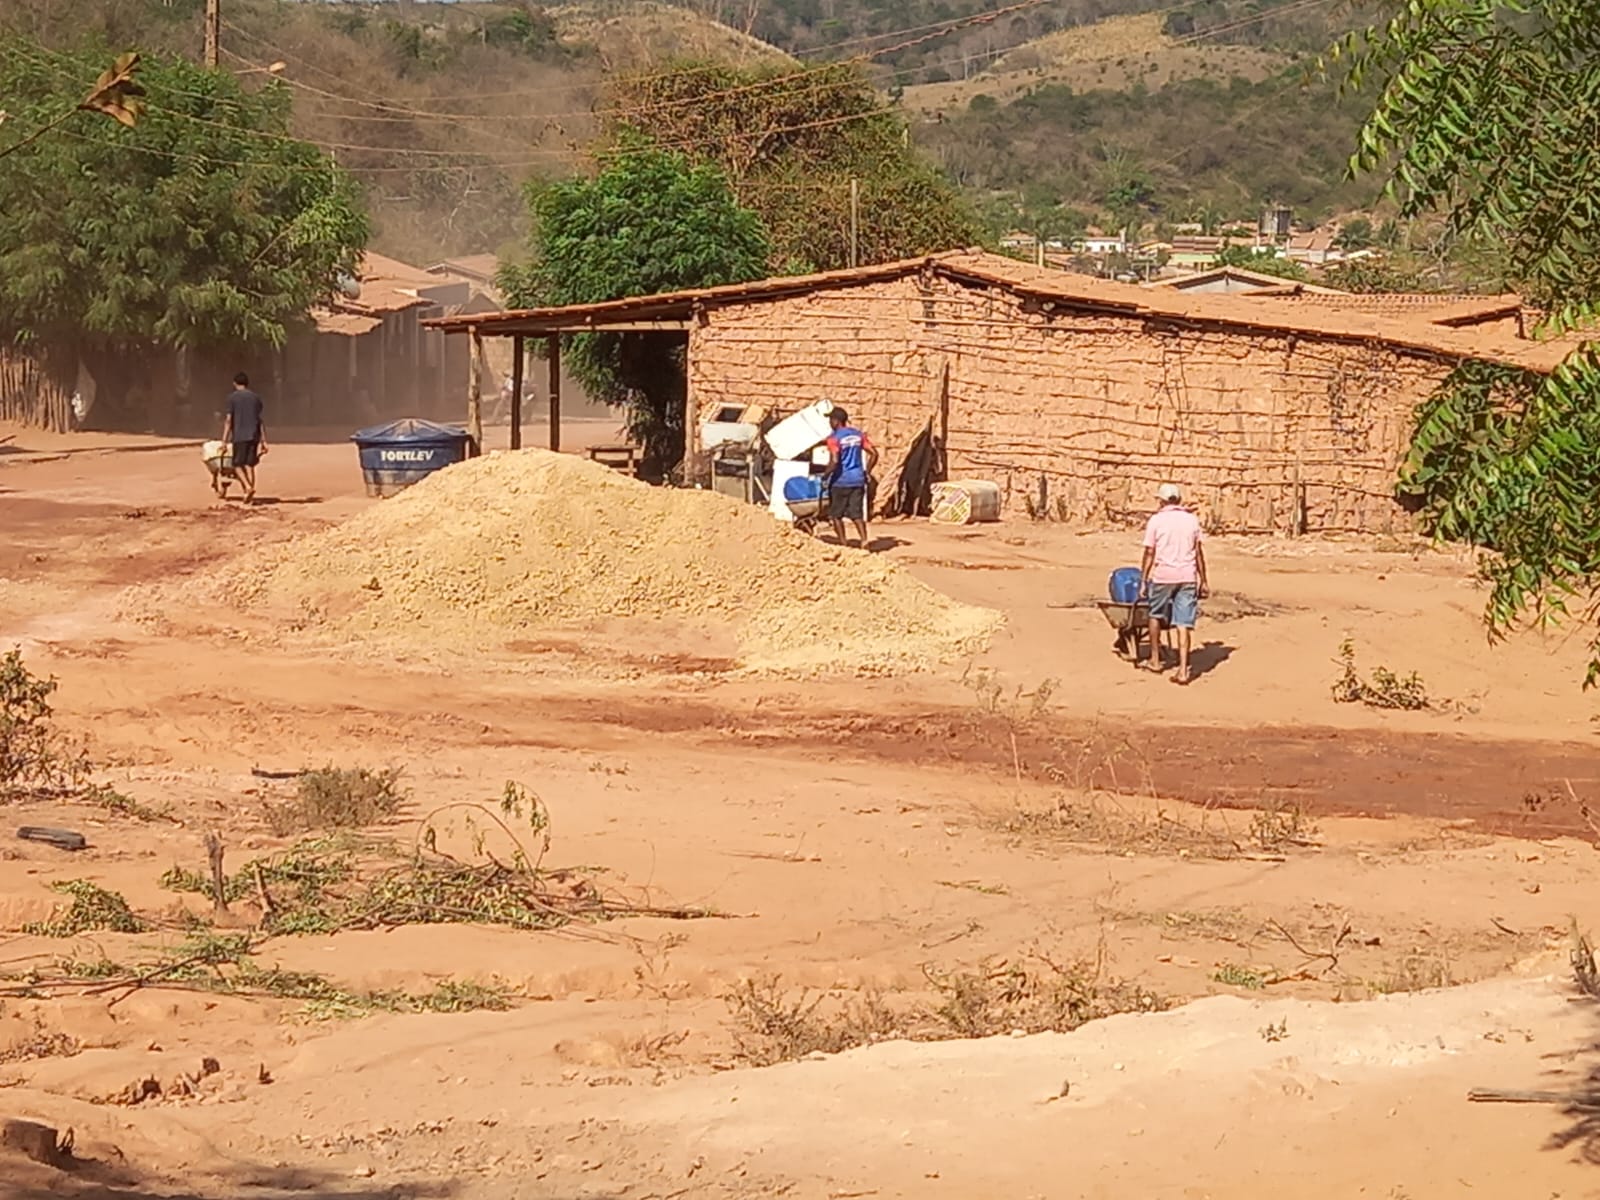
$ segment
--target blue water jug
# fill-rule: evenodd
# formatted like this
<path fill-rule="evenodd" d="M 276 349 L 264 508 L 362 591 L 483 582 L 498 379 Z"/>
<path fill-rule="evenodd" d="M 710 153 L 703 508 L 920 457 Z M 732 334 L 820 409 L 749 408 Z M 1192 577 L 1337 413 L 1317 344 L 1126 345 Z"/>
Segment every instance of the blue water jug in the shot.
<path fill-rule="evenodd" d="M 788 478 L 783 485 L 783 498 L 789 502 L 817 501 L 823 493 L 823 479 L 819 476 L 807 475 Z"/>
<path fill-rule="evenodd" d="M 1143 583 L 1141 569 L 1133 567 L 1122 567 L 1111 572 L 1108 583 L 1110 598 L 1113 603 L 1126 604 L 1138 604 L 1142 591 Z"/>

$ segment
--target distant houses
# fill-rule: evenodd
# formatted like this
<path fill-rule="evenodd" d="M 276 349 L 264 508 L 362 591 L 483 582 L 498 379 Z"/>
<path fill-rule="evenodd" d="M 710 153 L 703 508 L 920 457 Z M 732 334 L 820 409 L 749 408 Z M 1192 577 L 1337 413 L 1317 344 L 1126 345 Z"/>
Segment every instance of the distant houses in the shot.
<path fill-rule="evenodd" d="M 1257 222 L 1237 221 L 1204 225 L 1195 221 L 1166 227 L 1161 238 L 1139 242 L 1124 233 L 1091 226 L 1074 239 L 1046 238 L 1041 248 L 1036 234 L 1015 229 L 999 239 L 1000 248 L 1011 257 L 1057 266 L 1073 266 L 1069 259 L 1078 259 L 1077 267 L 1107 276 L 1115 274 L 1150 281 L 1190 274 L 1214 267 L 1227 250 L 1240 247 L 1263 259 L 1285 261 L 1314 271 L 1337 264 L 1372 257 L 1377 251 L 1340 244 L 1341 224 L 1334 222 L 1307 229 L 1294 229 L 1291 210 L 1278 206 L 1267 208 Z"/>

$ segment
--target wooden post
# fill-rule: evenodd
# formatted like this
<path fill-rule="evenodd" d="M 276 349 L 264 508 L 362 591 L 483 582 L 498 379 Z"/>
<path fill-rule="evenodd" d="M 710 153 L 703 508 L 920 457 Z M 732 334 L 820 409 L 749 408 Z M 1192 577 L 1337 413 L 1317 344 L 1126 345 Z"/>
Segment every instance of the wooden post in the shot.
<path fill-rule="evenodd" d="M 472 350 L 469 377 L 468 408 L 467 416 L 469 436 L 473 442 L 474 453 L 481 453 L 482 443 L 482 411 L 481 374 L 484 356 L 484 346 L 482 336 L 477 328 L 470 328 Z"/>
<path fill-rule="evenodd" d="M 561 415 L 560 406 L 560 340 L 558 335 L 551 335 L 548 339 L 549 391 L 549 449 L 553 452 L 559 452 L 561 447 L 560 428 Z"/>
<path fill-rule="evenodd" d="M 522 423 L 522 398 L 524 374 L 524 337 L 520 334 L 513 337 L 512 393 L 511 399 L 510 418 L 511 424 L 509 445 L 512 450 L 519 450 L 522 445 L 521 427 Z"/>
<path fill-rule="evenodd" d="M 207 0 L 205 15 L 205 33 L 204 56 L 205 67 L 215 70 L 220 66 L 220 31 L 221 23 L 220 0 Z"/>

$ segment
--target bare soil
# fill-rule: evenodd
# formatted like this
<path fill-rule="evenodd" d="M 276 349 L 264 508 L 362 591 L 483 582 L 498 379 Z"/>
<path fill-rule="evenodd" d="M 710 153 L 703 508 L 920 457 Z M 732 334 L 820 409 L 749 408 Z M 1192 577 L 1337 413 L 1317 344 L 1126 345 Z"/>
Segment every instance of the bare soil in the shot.
<path fill-rule="evenodd" d="M 1596 1128 L 1581 1106 L 1467 1103 L 1472 1086 L 1581 1093 L 1595 1064 L 1596 1010 L 1573 1000 L 1566 961 L 1569 922 L 1592 917 L 1597 835 L 1584 808 L 1600 789 L 1581 644 L 1531 633 L 1489 647 L 1477 622 L 1482 593 L 1467 557 L 1402 543 L 1220 539 L 1210 550 L 1219 594 L 1202 626 L 1208 670 L 1186 690 L 1128 667 L 1094 606 L 1108 571 L 1136 556 L 1132 534 L 1017 523 L 955 531 L 886 523 L 884 554 L 948 596 L 1007 614 L 990 649 L 951 668 L 885 678 L 751 679 L 731 675 L 715 634 L 606 621 L 436 658 L 295 646 L 223 611 L 135 623 L 120 617 L 127 587 L 174 580 L 327 526 L 368 508 L 350 447 L 309 434 L 273 447 L 255 510 L 214 503 L 195 449 L 140 438 L 19 436 L 0 461 L 0 643 L 58 680 L 62 724 L 89 741 L 109 783 L 176 820 L 140 823 L 76 802 L 19 801 L 0 810 L 0 973 L 136 958 L 177 945 L 181 914 L 210 908 L 158 885 L 168 867 L 205 868 L 205 834 L 221 837 L 230 869 L 289 844 L 265 820 L 293 783 L 262 776 L 313 766 L 402 766 L 410 801 L 371 836 L 408 846 L 446 805 L 495 803 L 509 778 L 538 793 L 552 817 L 548 864 L 590 867 L 618 894 L 722 913 L 697 922 L 640 917 L 543 933 L 458 923 L 274 938 L 261 953 L 270 966 L 321 973 L 344 989 L 426 991 L 450 980 L 503 988 L 511 1011 L 381 1013 L 338 1021 L 297 1001 L 163 987 L 0 1002 L 0 1114 L 75 1130 L 73 1171 L 0 1152 L 0 1196 L 283 1194 L 482 1197 L 1307 1196 L 1585 1195 L 1595 1191 Z M 875 995 L 894 1005 L 938 1000 L 930 979 L 1048 960 L 1159 992 L 1173 1007 L 1030 1036 L 879 1045 L 758 1070 L 740 1066 L 727 994 L 750 978 L 839 1005 Z M 22 932 L 61 909 L 50 883 L 82 877 L 119 892 L 158 928 L 55 939 Z M 1384 712 L 1332 702 L 1335 650 L 1349 636 L 1364 666 L 1418 672 L 1439 704 L 1423 712 Z M 21 824 L 81 830 L 91 846 L 73 854 L 9 836 Z M 129 1105 L 129 1087 L 149 1078 L 162 1092 Z M 230 918 L 244 929 L 261 915 L 244 899 Z"/>

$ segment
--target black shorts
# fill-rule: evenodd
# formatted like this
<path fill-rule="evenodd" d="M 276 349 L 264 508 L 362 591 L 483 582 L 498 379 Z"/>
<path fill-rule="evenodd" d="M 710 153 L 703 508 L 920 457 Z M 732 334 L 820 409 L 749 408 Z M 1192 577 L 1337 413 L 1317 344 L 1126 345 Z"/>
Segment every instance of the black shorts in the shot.
<path fill-rule="evenodd" d="M 862 486 L 849 487 L 833 486 L 829 492 L 829 515 L 831 519 L 864 521 L 866 517 L 866 488 Z"/>
<path fill-rule="evenodd" d="M 258 439 L 249 441 L 234 442 L 232 448 L 232 467 L 237 468 L 252 468 L 258 465 L 260 459 Z"/>

